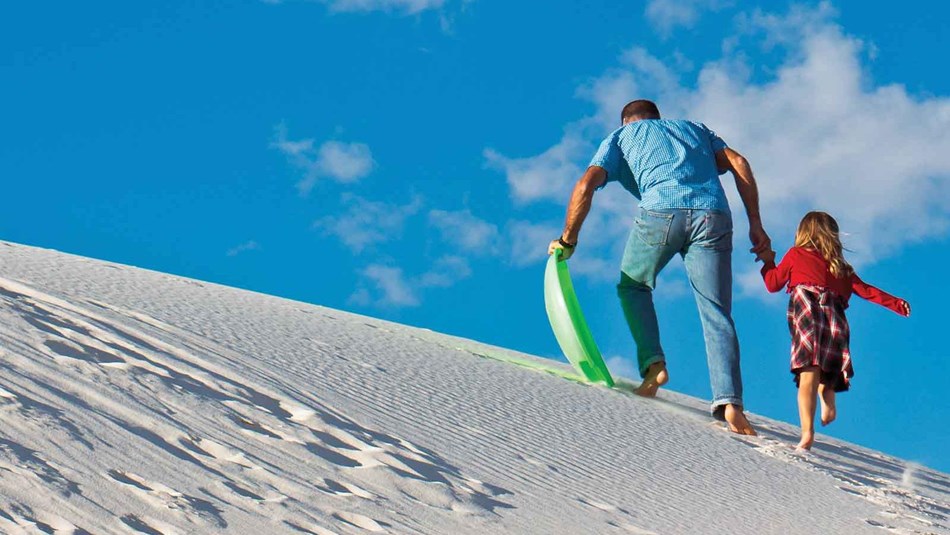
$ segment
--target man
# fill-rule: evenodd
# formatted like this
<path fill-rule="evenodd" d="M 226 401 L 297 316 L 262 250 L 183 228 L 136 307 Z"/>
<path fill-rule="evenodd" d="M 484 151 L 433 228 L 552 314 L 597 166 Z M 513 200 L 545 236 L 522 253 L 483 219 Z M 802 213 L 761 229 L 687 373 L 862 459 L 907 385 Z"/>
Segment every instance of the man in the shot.
<path fill-rule="evenodd" d="M 657 106 L 649 100 L 636 100 L 626 104 L 621 113 L 622 126 L 603 141 L 584 175 L 575 185 L 568 208 L 564 232 L 549 245 L 549 254 L 560 248 L 565 259 L 573 253 L 582 224 L 589 211 L 595 191 L 616 180 L 639 200 L 639 212 L 624 251 L 618 293 L 627 323 L 636 342 L 639 370 L 643 381 L 636 393 L 650 398 L 670 379 L 661 345 L 652 294 L 658 274 L 676 253 L 682 256 L 702 320 L 713 399 L 712 412 L 717 419 L 726 421 L 732 433 L 756 435 L 743 412 L 739 349 L 734 323 L 731 317 L 732 287 L 732 217 L 718 174 L 731 171 L 749 219 L 752 251 L 758 257 L 770 249 L 770 240 L 761 224 L 756 183 L 748 162 L 705 126 L 691 121 L 661 119 Z"/>

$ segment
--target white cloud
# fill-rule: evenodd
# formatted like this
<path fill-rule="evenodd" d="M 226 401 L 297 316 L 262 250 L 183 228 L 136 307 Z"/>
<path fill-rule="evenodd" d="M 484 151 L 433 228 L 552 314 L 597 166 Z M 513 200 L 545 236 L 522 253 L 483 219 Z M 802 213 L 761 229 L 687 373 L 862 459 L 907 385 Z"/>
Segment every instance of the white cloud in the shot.
<path fill-rule="evenodd" d="M 510 245 L 510 262 L 518 267 L 522 267 L 538 263 L 547 257 L 547 247 L 551 240 L 556 239 L 561 229 L 560 224 L 555 222 L 539 223 L 528 221 L 513 220 L 508 223 L 506 230 Z"/>
<path fill-rule="evenodd" d="M 636 200 L 618 186 L 612 184 L 609 189 L 595 195 L 595 201 L 584 223 L 577 251 L 571 261 L 572 272 L 606 281 L 615 281 L 618 276 L 620 258 L 636 209 Z M 583 172 L 580 167 L 564 160 L 564 168 L 558 175 L 547 171 L 550 150 L 537 157 L 514 159 L 495 154 L 491 157 L 506 163 L 497 168 L 506 170 L 512 198 L 518 204 L 541 201 L 549 201 L 566 206 L 573 187 Z M 510 245 L 510 260 L 515 266 L 524 267 L 543 261 L 546 257 L 548 244 L 562 233 L 563 220 L 539 222 L 512 219 L 506 226 L 507 241 Z M 565 146 L 575 144 L 581 147 L 579 131 L 588 129 L 593 122 L 584 120 L 571 125 L 578 131 L 568 133 L 555 147 L 554 153 L 562 152 Z M 588 143 L 586 152 L 580 149 L 575 152 L 585 158 L 593 145 Z"/>
<path fill-rule="evenodd" d="M 362 306 L 369 306 L 373 304 L 373 299 L 369 290 L 364 287 L 360 287 L 351 294 L 347 300 L 347 303 L 351 305 Z"/>
<path fill-rule="evenodd" d="M 625 100 L 644 96 L 655 99 L 666 117 L 685 117 L 706 123 L 750 160 L 758 181 L 765 227 L 781 246 L 788 245 L 801 216 L 810 209 L 826 209 L 838 219 L 857 264 L 892 254 L 906 244 L 945 235 L 950 227 L 950 207 L 943 201 L 950 197 L 950 101 L 946 96 L 911 95 L 902 84 L 876 85 L 863 65 L 866 44 L 847 34 L 833 19 L 833 10 L 825 3 L 816 9 L 794 8 L 784 16 L 754 12 L 741 20 L 742 31 L 718 60 L 704 64 L 693 81 L 642 49 L 634 48 L 622 56 L 623 68 L 612 70 L 578 90 L 579 95 L 597 104 L 598 112 L 567 125 L 563 139 L 538 156 L 510 159 L 492 151 L 485 151 L 490 164 L 506 172 L 515 203 L 549 200 L 566 205 L 571 175 L 578 175 L 577 163 L 590 156 L 566 149 L 593 145 L 617 123 L 616 115 Z M 630 229 L 629 213 L 614 196 L 634 200 L 614 185 L 595 195 L 594 209 L 581 234 L 582 248 L 574 255 L 579 261 L 585 254 L 608 260 L 617 256 L 618 229 Z M 744 211 L 728 174 L 723 178 L 736 218 L 737 270 L 750 270 Z M 747 63 L 742 43 L 751 40 L 751 46 L 776 47 L 782 58 L 778 66 Z M 592 123 L 601 130 L 592 136 Z M 752 277 L 738 277 L 751 283 Z"/>
<path fill-rule="evenodd" d="M 564 136 L 560 142 L 539 155 L 525 158 L 509 158 L 492 149 L 486 149 L 484 153 L 488 166 L 505 173 L 515 202 L 519 204 L 523 204 L 539 200 L 560 200 L 569 194 L 572 185 L 580 175 L 581 169 L 577 163 L 578 159 L 588 152 L 588 144 L 580 137 L 572 133 Z"/>
<path fill-rule="evenodd" d="M 452 286 L 459 281 L 471 276 L 471 269 L 466 259 L 459 256 L 448 255 L 438 259 L 430 270 L 419 277 L 415 285 L 421 288 L 446 288 Z"/>
<path fill-rule="evenodd" d="M 734 287 L 737 293 L 743 297 L 756 299 L 764 303 L 781 303 L 784 301 L 776 298 L 765 290 L 764 283 L 760 273 L 761 263 L 754 267 L 750 266 L 737 270 L 734 274 Z"/>
<path fill-rule="evenodd" d="M 323 217 L 313 223 L 313 227 L 318 230 L 325 236 L 335 236 L 354 253 L 359 254 L 369 247 L 382 243 L 396 241 L 401 238 L 406 219 L 415 214 L 421 209 L 423 202 L 420 197 L 415 197 L 406 204 L 402 205 L 371 201 L 351 194 L 343 194 L 341 203 L 348 207 L 346 212 L 340 215 Z"/>
<path fill-rule="evenodd" d="M 668 36 L 674 28 L 679 27 L 691 28 L 695 25 L 703 11 L 716 11 L 733 4 L 729 1 L 719 0 L 650 0 L 645 10 L 645 15 L 655 26 L 657 31 L 662 35 Z"/>
<path fill-rule="evenodd" d="M 286 126 L 282 123 L 276 127 L 276 138 L 270 145 L 285 155 L 290 163 L 301 170 L 303 176 L 296 186 L 302 195 L 308 194 L 320 178 L 326 177 L 341 183 L 353 183 L 369 175 L 375 165 L 370 148 L 364 143 L 346 143 L 338 141 L 326 141 L 317 147 L 313 138 L 297 140 L 288 139 Z"/>
<path fill-rule="evenodd" d="M 341 182 L 353 182 L 369 174 L 374 164 L 371 152 L 367 145 L 360 143 L 345 143 L 334 141 L 327 141 L 318 148 L 317 166 L 327 175 Z"/>
<path fill-rule="evenodd" d="M 257 250 L 260 249 L 260 245 L 255 241 L 251 240 L 235 247 L 227 251 L 227 255 L 232 257 L 247 251 Z"/>
<path fill-rule="evenodd" d="M 433 288 L 447 288 L 471 276 L 472 270 L 466 257 L 459 254 L 446 254 L 433 261 L 428 270 L 416 275 L 410 275 L 391 263 L 374 263 L 360 271 L 360 280 L 357 290 L 349 297 L 349 303 L 361 306 L 396 307 L 418 306 L 425 290 Z M 355 254 L 360 254 L 379 244 L 400 242 L 406 220 L 419 212 L 423 204 L 421 198 L 417 197 L 402 205 L 372 201 L 346 193 L 342 198 L 347 210 L 343 214 L 321 218 L 313 224 L 326 236 L 335 236 Z M 447 246 L 462 253 L 482 250 L 494 255 L 499 232 L 497 227 L 475 216 L 468 210 L 455 211 L 433 210 L 429 213 L 429 224 L 436 229 Z"/>
<path fill-rule="evenodd" d="M 374 306 L 384 308 L 396 308 L 415 307 L 421 304 L 420 294 L 428 288 L 448 288 L 471 275 L 471 270 L 466 259 L 458 256 L 446 255 L 436 260 L 428 271 L 416 277 L 408 277 L 401 268 L 377 263 L 372 264 L 360 271 L 360 281 L 357 289 L 347 301 L 351 304 L 361 306 Z"/>
<path fill-rule="evenodd" d="M 361 274 L 364 284 L 372 285 L 372 290 L 364 286 L 358 289 L 349 298 L 349 303 L 362 306 L 373 305 L 383 307 L 414 307 L 419 305 L 420 301 L 415 291 L 407 280 L 400 268 L 378 264 L 372 264 L 362 270 Z M 373 292 L 377 294 L 373 297 Z"/>
<path fill-rule="evenodd" d="M 404 15 L 411 15 L 430 10 L 442 11 L 443 7 L 447 4 L 447 0 L 316 0 L 321 3 L 326 4 L 330 12 L 339 13 L 362 13 L 377 12 L 396 13 Z M 288 0 L 261 0 L 270 4 L 281 4 Z M 449 24 L 448 19 L 442 19 L 442 25 Z M 461 4 L 465 4 L 473 0 L 463 0 Z"/>
<path fill-rule="evenodd" d="M 460 250 L 475 253 L 491 252 L 497 247 L 498 231 L 497 226 L 479 218 L 473 215 L 469 209 L 458 211 L 432 210 L 429 214 L 429 223 L 439 231 L 442 239 L 450 245 Z"/>
<path fill-rule="evenodd" d="M 340 12 L 361 12 L 380 11 L 391 12 L 395 11 L 407 14 L 413 14 L 432 9 L 439 9 L 445 4 L 445 0 L 325 0 L 331 11 Z"/>
<path fill-rule="evenodd" d="M 612 356 L 605 359 L 605 363 L 613 378 L 621 377 L 630 379 L 639 380 L 640 377 L 636 355 L 632 355 L 627 357 L 617 356 Z"/>
<path fill-rule="evenodd" d="M 941 201 L 950 195 L 950 103 L 947 97 L 915 97 L 898 84 L 875 86 L 861 64 L 863 43 L 843 33 L 840 27 L 827 20 L 787 24 L 789 56 L 771 81 L 761 85 L 735 78 L 726 61 L 704 66 L 697 87 L 688 93 L 687 113 L 707 121 L 730 143 L 749 158 L 758 178 L 766 227 L 777 234 L 791 236 L 801 216 L 809 209 L 825 209 L 838 219 L 859 259 L 866 261 L 889 254 L 904 244 L 944 234 L 950 221 L 950 208 Z M 784 22 L 781 18 L 758 16 L 759 23 L 774 36 L 774 28 Z"/>

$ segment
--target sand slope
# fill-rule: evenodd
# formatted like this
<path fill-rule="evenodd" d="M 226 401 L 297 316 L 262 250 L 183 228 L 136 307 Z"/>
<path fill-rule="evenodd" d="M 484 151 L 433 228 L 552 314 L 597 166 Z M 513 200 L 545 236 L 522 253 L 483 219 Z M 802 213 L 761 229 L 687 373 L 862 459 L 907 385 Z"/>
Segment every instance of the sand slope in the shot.
<path fill-rule="evenodd" d="M 551 362 L 474 342 L 293 301 L 19 245 L 0 242 L 0 532 L 9 533 L 504 533 L 950 533 L 950 476 L 846 443 L 825 441 L 809 456 L 795 455 L 786 444 L 796 441 L 794 427 L 755 416 L 762 438 L 741 440 L 708 419 L 704 402 L 666 391 L 654 402 L 505 362 L 512 359 L 549 367 Z"/>

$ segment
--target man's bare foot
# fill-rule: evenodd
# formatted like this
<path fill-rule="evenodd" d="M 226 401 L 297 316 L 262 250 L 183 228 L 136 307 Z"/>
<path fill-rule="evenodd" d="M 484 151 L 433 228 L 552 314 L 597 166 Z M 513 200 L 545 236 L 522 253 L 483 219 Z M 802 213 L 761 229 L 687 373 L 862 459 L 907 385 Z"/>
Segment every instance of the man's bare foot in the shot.
<path fill-rule="evenodd" d="M 825 385 L 821 385 L 819 389 L 821 406 L 821 421 L 822 425 L 827 426 L 836 419 L 836 398 L 834 390 L 829 388 L 826 390 Z"/>
<path fill-rule="evenodd" d="M 650 365 L 648 369 L 647 373 L 639 387 L 635 391 L 636 394 L 644 397 L 655 397 L 658 389 L 669 381 L 669 375 L 666 368 L 665 362 L 657 362 Z"/>
<path fill-rule="evenodd" d="M 814 439 L 814 433 L 803 432 L 802 437 L 798 445 L 797 444 L 796 450 L 801 451 L 809 451 L 813 445 Z"/>
<path fill-rule="evenodd" d="M 732 404 L 725 405 L 724 416 L 730 432 L 742 435 L 756 436 L 757 434 L 749 422 L 740 408 Z"/>

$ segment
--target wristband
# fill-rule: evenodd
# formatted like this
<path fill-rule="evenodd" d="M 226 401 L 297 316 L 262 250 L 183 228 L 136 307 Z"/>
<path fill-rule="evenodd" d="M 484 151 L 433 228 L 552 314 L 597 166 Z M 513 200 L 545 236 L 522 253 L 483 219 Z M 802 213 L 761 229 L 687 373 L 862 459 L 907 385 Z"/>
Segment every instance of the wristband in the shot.
<path fill-rule="evenodd" d="M 561 237 L 559 237 L 557 241 L 564 248 L 571 249 L 575 248 L 577 244 L 576 243 L 572 244 L 567 242 Z"/>

